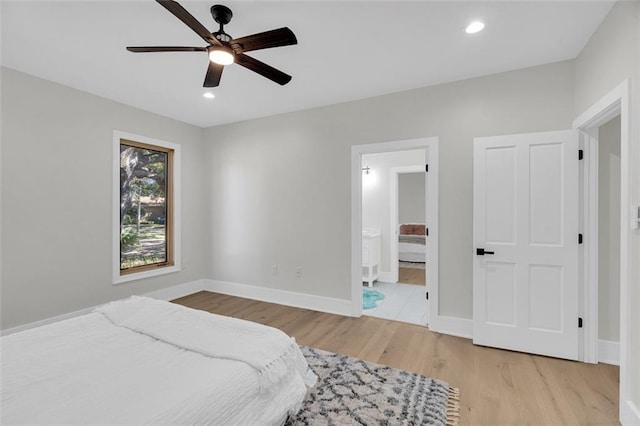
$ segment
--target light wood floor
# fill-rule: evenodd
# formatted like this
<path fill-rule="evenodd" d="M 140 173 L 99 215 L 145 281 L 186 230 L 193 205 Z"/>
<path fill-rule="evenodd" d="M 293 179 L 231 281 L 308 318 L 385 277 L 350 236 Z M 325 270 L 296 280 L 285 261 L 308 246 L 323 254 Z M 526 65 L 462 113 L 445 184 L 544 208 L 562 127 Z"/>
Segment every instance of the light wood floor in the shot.
<path fill-rule="evenodd" d="M 597 424 L 617 424 L 619 371 L 617 367 L 603 364 L 593 365 L 476 346 L 466 339 L 431 332 L 425 327 L 369 317 L 351 318 L 206 292 L 200 292 L 174 301 L 186 306 L 220 314 L 244 319 L 276 327 L 295 337 L 298 343 L 441 379 L 460 389 L 460 424 L 507 425 L 542 424 L 549 425 Z"/>
<path fill-rule="evenodd" d="M 424 286 L 426 282 L 426 273 L 425 269 L 409 268 L 399 267 L 399 278 L 398 282 L 405 284 L 422 285 Z"/>

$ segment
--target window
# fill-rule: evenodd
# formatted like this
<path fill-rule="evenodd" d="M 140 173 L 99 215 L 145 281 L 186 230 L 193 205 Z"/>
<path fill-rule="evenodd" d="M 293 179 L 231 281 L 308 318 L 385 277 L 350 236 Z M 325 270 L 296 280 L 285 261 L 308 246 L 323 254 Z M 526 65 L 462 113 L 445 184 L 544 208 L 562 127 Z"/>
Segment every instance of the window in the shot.
<path fill-rule="evenodd" d="M 176 216 L 176 165 L 178 146 L 169 143 L 117 132 L 114 139 L 114 186 L 114 282 L 117 283 L 177 271 L 179 265 L 177 253 Z"/>

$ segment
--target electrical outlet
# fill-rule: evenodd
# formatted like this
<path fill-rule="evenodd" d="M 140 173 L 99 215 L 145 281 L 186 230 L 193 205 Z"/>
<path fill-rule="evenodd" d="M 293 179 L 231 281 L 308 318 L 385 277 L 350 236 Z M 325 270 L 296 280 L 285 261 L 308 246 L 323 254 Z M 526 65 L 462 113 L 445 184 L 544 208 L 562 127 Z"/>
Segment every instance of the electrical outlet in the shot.
<path fill-rule="evenodd" d="M 302 277 L 303 269 L 302 267 L 297 267 L 295 271 L 296 278 L 300 278 Z"/>
<path fill-rule="evenodd" d="M 277 276 L 279 272 L 279 268 L 278 264 L 273 264 L 272 267 L 272 275 Z"/>

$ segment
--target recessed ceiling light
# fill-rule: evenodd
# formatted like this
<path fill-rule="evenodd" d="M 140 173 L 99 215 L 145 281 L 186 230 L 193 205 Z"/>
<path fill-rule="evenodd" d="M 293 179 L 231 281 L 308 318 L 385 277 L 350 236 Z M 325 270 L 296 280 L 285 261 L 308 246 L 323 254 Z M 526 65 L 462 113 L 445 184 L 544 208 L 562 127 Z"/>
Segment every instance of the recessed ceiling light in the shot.
<path fill-rule="evenodd" d="M 479 21 L 473 21 L 466 29 L 466 33 L 471 34 L 476 33 L 484 29 L 485 25 L 485 24 Z"/>
<path fill-rule="evenodd" d="M 204 95 L 203 96 L 208 99 L 212 99 L 216 97 L 215 96 L 214 93 L 210 92 L 206 92 L 202 94 Z"/>

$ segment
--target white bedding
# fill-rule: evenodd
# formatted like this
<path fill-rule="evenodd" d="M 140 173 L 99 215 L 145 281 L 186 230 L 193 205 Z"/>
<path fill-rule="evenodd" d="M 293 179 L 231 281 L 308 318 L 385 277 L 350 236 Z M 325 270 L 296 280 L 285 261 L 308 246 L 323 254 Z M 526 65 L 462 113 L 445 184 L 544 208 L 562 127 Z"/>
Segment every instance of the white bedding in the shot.
<path fill-rule="evenodd" d="M 426 262 L 426 246 L 423 244 L 416 244 L 412 243 L 398 242 L 398 257 L 400 261 L 413 262 Z"/>
<path fill-rule="evenodd" d="M 289 362 L 287 357 L 265 352 L 262 346 L 251 356 L 250 338 L 233 349 L 242 352 L 237 359 L 232 359 L 218 333 L 217 340 L 221 345 L 220 354 L 216 354 L 216 333 L 207 331 L 203 324 L 193 327 L 186 320 L 166 336 L 151 336 L 148 330 L 134 330 L 130 323 L 125 326 L 117 325 L 100 310 L 87 315 L 2 337 L 2 424 L 178 424 L 265 425 L 280 424 L 288 412 L 296 412 L 314 378 L 306 369 L 306 364 L 279 370 L 284 373 L 279 378 L 264 373 L 256 359 L 262 355 L 274 362 Z M 262 327 L 266 334 L 275 334 L 272 328 L 242 321 L 238 327 L 250 330 L 249 335 Z M 210 321 L 201 316 L 208 314 L 197 313 L 201 323 Z M 220 323 L 228 327 L 229 319 L 224 316 Z M 177 315 L 183 319 L 188 307 Z M 288 347 L 286 341 L 273 346 Z M 172 341 L 178 335 L 181 342 Z"/>

